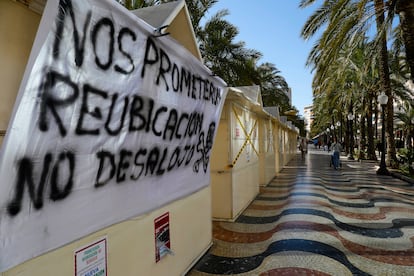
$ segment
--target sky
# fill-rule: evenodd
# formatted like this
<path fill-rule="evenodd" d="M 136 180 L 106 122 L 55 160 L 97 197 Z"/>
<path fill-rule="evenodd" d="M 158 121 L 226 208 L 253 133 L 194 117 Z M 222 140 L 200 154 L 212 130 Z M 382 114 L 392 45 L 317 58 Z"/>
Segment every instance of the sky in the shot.
<path fill-rule="evenodd" d="M 309 41 L 303 40 L 300 36 L 301 30 L 307 19 L 313 11 L 313 7 L 303 9 L 299 8 L 299 0 L 258 0 L 254 1 L 240 0 L 219 0 L 208 12 L 206 16 L 208 18 L 212 17 L 217 11 L 225 9 L 229 10 L 229 15 L 224 18 L 239 29 L 239 34 L 234 42 L 245 41 L 245 48 L 254 49 L 262 53 L 262 57 L 257 64 L 268 62 L 274 64 L 288 83 L 292 90 L 292 105 L 298 109 L 300 115 L 304 114 L 303 110 L 305 106 L 312 105 L 312 89 L 311 85 L 312 81 L 311 68 L 306 66 L 306 60 L 315 40 Z"/>

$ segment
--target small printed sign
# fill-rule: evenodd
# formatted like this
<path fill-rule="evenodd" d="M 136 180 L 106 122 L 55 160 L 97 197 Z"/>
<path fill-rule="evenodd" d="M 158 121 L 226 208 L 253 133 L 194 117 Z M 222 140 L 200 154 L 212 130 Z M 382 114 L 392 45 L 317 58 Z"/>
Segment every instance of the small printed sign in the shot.
<path fill-rule="evenodd" d="M 238 138 L 240 137 L 240 130 L 237 126 L 235 129 L 235 137 Z"/>
<path fill-rule="evenodd" d="M 80 249 L 75 252 L 75 276 L 107 276 L 107 242 L 106 237 L 102 239 Z"/>
<path fill-rule="evenodd" d="M 171 253 L 170 235 L 169 222 L 169 213 L 167 212 L 154 220 L 155 236 L 155 254 L 156 262 L 160 261 L 160 259 L 166 255 Z"/>

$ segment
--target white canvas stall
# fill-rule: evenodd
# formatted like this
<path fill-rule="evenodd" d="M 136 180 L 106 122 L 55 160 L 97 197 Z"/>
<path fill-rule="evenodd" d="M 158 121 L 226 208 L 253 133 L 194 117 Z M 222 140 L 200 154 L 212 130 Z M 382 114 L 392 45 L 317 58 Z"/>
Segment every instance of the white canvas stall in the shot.
<path fill-rule="evenodd" d="M 89 0 L 48 1 L 39 29 L 0 154 L 0 272 L 4 270 L 98 230 L 131 217 L 146 213 L 200 190 L 209 184 L 209 157 L 226 91 L 224 82 L 215 76 L 185 49 L 168 36 L 156 37 L 151 27 L 128 12 L 113 1 Z"/>

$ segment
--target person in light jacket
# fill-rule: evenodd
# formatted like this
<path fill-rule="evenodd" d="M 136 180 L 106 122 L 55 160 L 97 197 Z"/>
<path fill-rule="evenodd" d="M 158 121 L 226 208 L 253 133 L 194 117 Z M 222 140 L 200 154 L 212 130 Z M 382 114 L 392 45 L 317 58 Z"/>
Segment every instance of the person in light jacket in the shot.
<path fill-rule="evenodd" d="M 334 138 L 334 142 L 332 143 L 331 148 L 333 156 L 333 163 L 334 169 L 338 169 L 339 165 L 339 161 L 340 153 L 342 149 L 342 147 L 340 143 L 339 142 L 338 143 L 336 138 Z"/>

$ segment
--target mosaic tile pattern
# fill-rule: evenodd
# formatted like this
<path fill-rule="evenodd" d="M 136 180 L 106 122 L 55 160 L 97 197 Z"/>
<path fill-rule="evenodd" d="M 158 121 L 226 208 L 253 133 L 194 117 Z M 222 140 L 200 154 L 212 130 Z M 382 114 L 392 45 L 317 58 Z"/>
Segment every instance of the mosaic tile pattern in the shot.
<path fill-rule="evenodd" d="M 407 183 L 389 176 L 376 176 L 376 163 L 368 162 L 347 161 L 345 157 L 341 157 L 342 167 L 339 171 L 329 167 L 329 156 L 327 152 L 312 150 L 303 161 L 298 154 L 268 186 L 261 188 L 260 193 L 251 204 L 238 218 L 235 222 L 213 222 L 213 246 L 188 274 L 189 276 L 210 275 L 358 275 L 414 275 L 414 187 Z"/>

